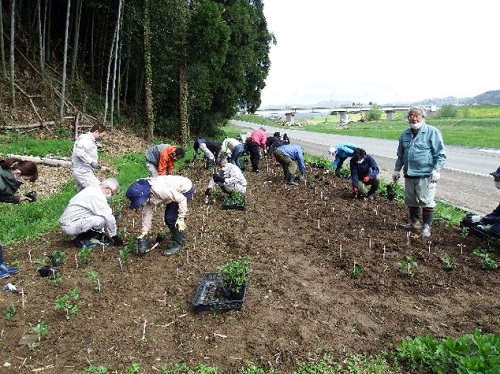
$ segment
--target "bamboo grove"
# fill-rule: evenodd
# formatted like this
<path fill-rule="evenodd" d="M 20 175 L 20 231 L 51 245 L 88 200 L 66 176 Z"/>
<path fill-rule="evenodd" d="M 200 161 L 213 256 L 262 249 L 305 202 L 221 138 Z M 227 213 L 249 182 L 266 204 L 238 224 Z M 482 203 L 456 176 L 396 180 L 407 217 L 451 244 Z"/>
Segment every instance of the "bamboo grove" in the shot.
<path fill-rule="evenodd" d="M 61 119 L 68 109 L 64 106 L 66 95 L 71 94 L 73 102 L 100 112 L 105 123 L 112 128 L 122 115 L 138 118 L 146 139 L 152 140 L 154 135 L 173 137 L 185 145 L 191 134 L 210 134 L 238 111 L 254 112 L 260 105 L 260 95 L 270 68 L 269 52 L 271 44 L 276 42 L 273 34 L 268 31 L 261 0 L 2 0 L 0 26 L 2 35 L 0 48 L 3 80 L 10 85 L 11 108 L 16 106 L 16 91 L 23 86 L 19 67 L 28 65 L 33 68 L 40 87 L 50 86 L 58 91 L 58 111 Z M 84 92 L 87 87 L 98 94 L 96 102 L 84 102 Z"/>

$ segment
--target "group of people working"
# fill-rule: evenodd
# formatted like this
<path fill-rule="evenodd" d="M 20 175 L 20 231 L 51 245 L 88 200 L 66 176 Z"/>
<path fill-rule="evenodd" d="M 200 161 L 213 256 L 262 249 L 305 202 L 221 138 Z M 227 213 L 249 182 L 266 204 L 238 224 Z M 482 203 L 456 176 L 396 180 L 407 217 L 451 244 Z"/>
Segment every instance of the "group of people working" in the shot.
<path fill-rule="evenodd" d="M 96 125 L 75 140 L 72 155 L 72 172 L 78 191 L 70 200 L 59 220 L 60 228 L 66 235 L 76 236 L 75 243 L 80 246 L 103 242 L 119 246 L 123 245 L 123 240 L 117 233 L 117 217 L 113 213 L 108 201 L 121 188 L 115 178 L 98 179 L 93 171 L 101 169 L 98 158 L 98 144 L 106 134 L 106 128 L 102 125 Z M 425 123 L 426 112 L 423 108 L 415 107 L 408 112 L 409 127 L 400 136 L 397 149 L 397 157 L 392 178 L 394 183 L 398 181 L 403 170 L 405 193 L 405 200 L 409 213 L 409 222 L 403 226 L 427 238 L 431 236 L 437 182 L 446 159 L 442 135 L 438 129 Z M 184 148 L 166 144 L 159 144 L 145 150 L 145 163 L 151 177 L 138 179 L 128 187 L 126 193 L 131 209 L 141 208 L 142 224 L 139 240 L 147 237 L 152 228 L 153 206 L 165 204 L 164 222 L 171 232 L 171 241 L 162 254 L 171 255 L 182 249 L 186 242 L 185 238 L 187 203 L 193 197 L 194 185 L 188 178 L 172 174 L 176 161 L 185 156 Z M 304 178 L 306 171 L 302 147 L 290 143 L 286 135 L 282 138 L 278 132 L 269 138 L 262 127 L 236 139 L 228 138 L 221 143 L 197 137 L 194 144 L 195 158 L 201 150 L 210 166 L 217 165 L 219 170 L 210 177 L 204 196 L 206 203 L 216 185 L 226 193 L 237 192 L 246 194 L 247 182 L 238 158 L 245 153 L 249 154 L 253 173 L 258 173 L 261 152 L 273 157 L 283 168 L 284 180 L 288 185 L 297 186 L 296 179 Z M 351 143 L 342 143 L 328 149 L 329 156 L 333 158 L 332 167 L 338 177 L 345 161 L 350 157 L 350 169 L 353 197 L 365 197 L 372 201 L 380 184 L 379 169 L 374 158 L 363 149 Z M 15 203 L 36 201 L 36 194 L 16 195 L 17 190 L 26 182 L 35 182 L 38 178 L 37 166 L 33 162 L 13 158 L 0 162 L 0 202 Z M 468 215 L 465 224 L 495 233 L 500 237 L 500 205 L 489 215 Z M 20 270 L 4 265 L 2 247 L 0 243 L 0 279 L 9 276 Z M 500 167 L 492 174 L 496 187 L 500 189 Z"/>

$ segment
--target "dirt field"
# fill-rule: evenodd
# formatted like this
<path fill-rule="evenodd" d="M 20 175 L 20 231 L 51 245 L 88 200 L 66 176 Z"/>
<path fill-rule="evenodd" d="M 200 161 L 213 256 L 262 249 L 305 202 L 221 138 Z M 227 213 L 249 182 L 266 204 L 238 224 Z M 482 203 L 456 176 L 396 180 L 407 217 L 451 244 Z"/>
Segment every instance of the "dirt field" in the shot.
<path fill-rule="evenodd" d="M 47 235 L 44 241 L 9 246 L 3 250 L 7 263 L 19 260 L 20 273 L 2 282 L 12 282 L 24 295 L 2 291 L 0 295 L 1 331 L 0 372 L 25 373 L 41 368 L 46 373 L 72 373 L 83 370 L 89 363 L 106 366 L 109 371 L 122 372 L 133 363 L 139 364 L 141 373 L 158 373 L 164 363 L 187 362 L 192 368 L 202 363 L 218 367 L 222 373 L 234 373 L 249 360 L 258 366 L 289 374 L 312 352 L 321 350 L 341 359 L 351 353 L 375 353 L 392 348 L 405 338 L 429 334 L 439 338 L 460 336 L 480 328 L 486 333 L 500 333 L 498 322 L 500 277 L 498 271 L 482 271 L 479 258 L 471 252 L 482 244 L 475 239 L 462 237 L 459 229 L 436 221 L 430 241 L 413 234 L 410 239 L 398 225 L 406 219 L 406 207 L 379 197 L 374 201 L 352 200 L 350 182 L 308 167 L 306 180 L 297 187 L 284 185 L 280 165 L 268 160 L 261 162 L 261 174 L 246 172 L 249 183 L 247 211 L 222 211 L 220 200 L 207 206 L 201 202 L 210 172 L 197 165 L 179 171 L 193 180 L 196 190 L 187 219 L 188 246 L 176 255 L 163 257 L 159 248 L 143 256 L 132 255 L 127 265 L 120 267 L 118 247 L 94 248 L 89 265 L 76 265 L 77 249 L 68 238 L 58 232 Z M 220 313 L 194 311 L 191 302 L 199 282 L 205 272 L 214 272 L 228 261 L 249 255 L 252 271 L 243 310 Z M 68 253 L 61 268 L 62 283 L 58 286 L 39 276 L 37 259 L 43 259 L 53 250 L 64 250 Z M 77 286 L 79 298 L 78 313 L 66 319 L 64 313 L 54 307 L 56 300 Z M 139 233 L 139 213 L 123 209 L 119 227 L 128 238 Z M 412 277 L 401 275 L 397 263 L 412 254 L 418 264 Z M 32 351 L 27 346 L 36 337 L 30 329 L 42 320 L 49 331 Z M 457 267 L 450 271 L 444 270 L 441 258 L 444 253 L 452 254 Z M 155 212 L 154 235 L 163 229 L 161 208 Z M 97 292 L 88 275 L 92 269 L 99 275 L 101 290 Z M 359 278 L 349 276 L 355 262 L 364 270 Z M 17 312 L 10 320 L 6 318 L 8 308 L 14 306 Z"/>

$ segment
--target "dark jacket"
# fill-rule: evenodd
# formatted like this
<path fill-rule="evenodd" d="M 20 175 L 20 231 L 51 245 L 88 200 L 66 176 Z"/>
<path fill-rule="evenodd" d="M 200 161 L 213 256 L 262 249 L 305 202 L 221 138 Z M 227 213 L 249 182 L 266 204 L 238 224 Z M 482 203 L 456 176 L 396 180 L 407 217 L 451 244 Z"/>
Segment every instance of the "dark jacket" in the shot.
<path fill-rule="evenodd" d="M 366 175 L 373 179 L 379 174 L 379 169 L 377 164 L 373 157 L 367 154 L 364 158 L 363 163 L 359 164 L 353 159 L 351 157 L 350 163 L 351 179 L 352 183 L 352 187 L 358 187 L 358 181 L 363 179 Z"/>
<path fill-rule="evenodd" d="M 0 202 L 19 204 L 19 196 L 15 196 L 15 194 L 18 190 L 22 183 L 16 180 L 10 170 L 6 170 L 0 167 Z"/>

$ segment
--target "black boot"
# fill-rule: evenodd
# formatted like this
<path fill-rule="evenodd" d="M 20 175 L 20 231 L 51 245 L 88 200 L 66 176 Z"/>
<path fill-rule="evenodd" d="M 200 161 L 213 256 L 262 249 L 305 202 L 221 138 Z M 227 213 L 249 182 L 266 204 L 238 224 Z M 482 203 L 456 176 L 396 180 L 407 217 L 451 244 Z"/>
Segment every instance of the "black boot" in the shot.
<path fill-rule="evenodd" d="M 19 271 L 19 269 L 6 266 L 4 263 L 3 256 L 3 247 L 0 243 L 0 279 L 2 279 L 14 274 L 17 274 Z"/>
<path fill-rule="evenodd" d="M 174 254 L 181 250 L 184 246 L 186 241 L 184 235 L 184 233 L 179 231 L 177 228 L 172 228 L 174 229 L 170 229 L 171 233 L 171 240 L 172 240 L 168 247 L 163 251 L 163 255 L 167 255 L 166 256 Z"/>

